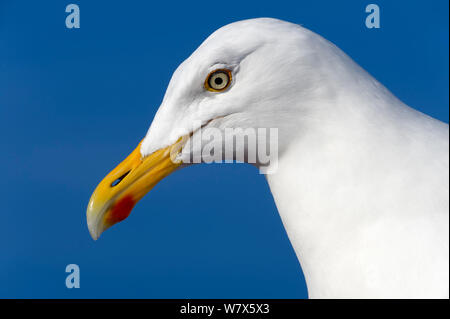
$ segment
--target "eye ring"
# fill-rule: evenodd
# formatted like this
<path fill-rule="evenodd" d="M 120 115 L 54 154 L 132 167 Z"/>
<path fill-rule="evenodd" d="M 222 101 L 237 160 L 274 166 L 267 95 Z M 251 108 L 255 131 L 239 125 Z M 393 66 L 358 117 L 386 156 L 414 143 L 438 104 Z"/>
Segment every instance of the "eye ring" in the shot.
<path fill-rule="evenodd" d="M 218 69 L 209 73 L 206 79 L 205 80 L 204 87 L 208 90 L 212 92 L 221 92 L 225 90 L 229 87 L 231 83 L 232 77 L 231 71 L 227 69 Z"/>

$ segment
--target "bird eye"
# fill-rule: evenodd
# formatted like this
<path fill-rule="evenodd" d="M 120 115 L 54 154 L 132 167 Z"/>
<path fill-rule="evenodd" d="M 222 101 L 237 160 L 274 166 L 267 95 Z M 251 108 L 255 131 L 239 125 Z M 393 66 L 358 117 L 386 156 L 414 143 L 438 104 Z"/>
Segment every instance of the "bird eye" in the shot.
<path fill-rule="evenodd" d="M 220 92 L 225 90 L 230 85 L 231 81 L 231 71 L 226 69 L 220 69 L 212 72 L 208 75 L 205 81 L 204 87 L 208 90 L 214 92 Z"/>

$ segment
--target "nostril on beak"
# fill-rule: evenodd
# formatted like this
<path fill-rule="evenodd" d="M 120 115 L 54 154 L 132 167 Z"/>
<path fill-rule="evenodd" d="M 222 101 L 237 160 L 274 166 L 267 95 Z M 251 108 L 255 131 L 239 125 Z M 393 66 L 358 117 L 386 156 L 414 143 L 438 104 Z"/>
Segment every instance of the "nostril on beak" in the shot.
<path fill-rule="evenodd" d="M 110 186 L 113 187 L 117 186 L 130 172 L 131 170 L 127 172 L 112 182 Z"/>

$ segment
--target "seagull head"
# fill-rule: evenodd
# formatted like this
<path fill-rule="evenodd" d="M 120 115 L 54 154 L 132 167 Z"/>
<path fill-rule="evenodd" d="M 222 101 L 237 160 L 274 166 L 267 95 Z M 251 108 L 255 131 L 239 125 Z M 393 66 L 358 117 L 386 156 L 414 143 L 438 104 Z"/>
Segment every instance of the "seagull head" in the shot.
<path fill-rule="evenodd" d="M 262 18 L 236 22 L 223 27 L 213 33 L 174 71 L 163 100 L 145 137 L 128 157 L 107 175 L 99 184 L 92 195 L 87 210 L 87 222 L 91 236 L 96 240 L 104 230 L 127 217 L 136 203 L 163 178 L 191 161 L 192 157 L 201 152 L 200 146 L 189 143 L 203 130 L 214 128 L 222 132 L 227 128 L 279 128 L 279 134 L 275 143 L 280 155 L 301 130 L 296 119 L 310 116 L 311 109 L 333 95 L 333 87 L 323 84 L 333 82 L 328 78 L 327 49 L 320 52 L 319 47 L 332 47 L 329 42 L 301 26 L 274 19 Z M 223 160 L 236 160 L 235 152 L 221 155 Z M 237 147 L 234 143 L 231 148 Z"/>

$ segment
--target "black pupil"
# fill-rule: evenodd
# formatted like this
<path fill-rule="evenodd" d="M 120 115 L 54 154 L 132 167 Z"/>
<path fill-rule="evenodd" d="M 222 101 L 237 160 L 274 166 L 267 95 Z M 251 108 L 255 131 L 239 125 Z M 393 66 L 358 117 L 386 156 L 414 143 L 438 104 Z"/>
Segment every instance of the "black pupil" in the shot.
<path fill-rule="evenodd" d="M 217 85 L 221 85 L 223 83 L 223 79 L 221 77 L 217 77 L 214 79 L 214 83 Z"/>

